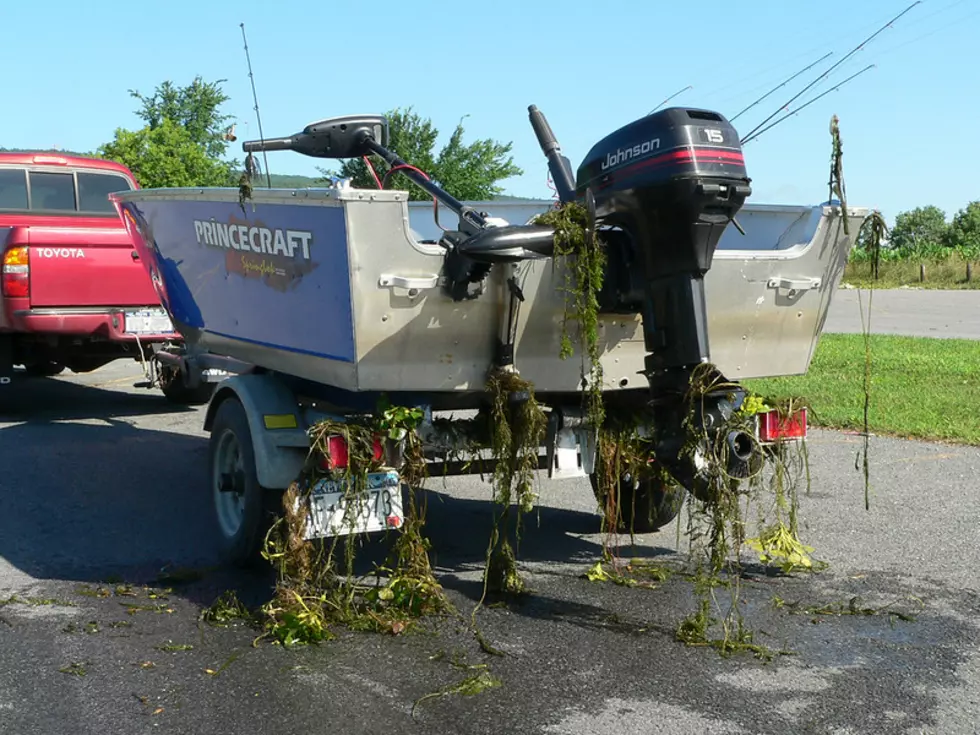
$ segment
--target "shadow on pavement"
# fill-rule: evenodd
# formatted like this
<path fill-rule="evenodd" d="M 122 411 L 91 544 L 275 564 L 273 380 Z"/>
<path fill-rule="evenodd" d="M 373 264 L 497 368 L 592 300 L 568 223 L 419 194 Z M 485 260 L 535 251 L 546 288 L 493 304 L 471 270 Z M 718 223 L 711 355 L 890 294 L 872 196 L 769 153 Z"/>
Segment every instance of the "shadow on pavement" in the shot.
<path fill-rule="evenodd" d="M 10 388 L 0 392 L 0 422 L 24 421 L 33 423 L 58 420 L 103 419 L 119 416 L 142 416 L 154 414 L 178 414 L 191 412 L 196 409 L 170 403 L 157 388 L 136 394 L 106 389 L 98 386 L 56 378 L 26 378 L 21 378 Z M 129 382 L 128 378 L 117 382 L 121 385 Z M 139 379 L 134 377 L 131 384 Z"/>
<path fill-rule="evenodd" d="M 251 572 L 219 567 L 207 477 L 207 437 L 133 426 L 125 417 L 194 411 L 171 405 L 156 391 L 141 396 L 65 380 L 40 378 L 22 382 L 22 387 L 0 411 L 0 450 L 0 485 L 5 511 L 0 517 L 0 558 L 34 579 L 97 583 L 118 579 L 133 584 L 155 584 L 161 570 L 202 570 L 202 578 L 178 586 L 174 591 L 197 604 L 208 605 L 225 589 L 236 589 L 243 601 L 264 602 L 275 579 L 268 565 Z M 426 493 L 426 531 L 432 543 L 431 560 L 445 586 L 475 601 L 481 596 L 482 584 L 461 578 L 482 570 L 494 515 L 488 483 L 486 500 L 455 497 L 442 490 L 442 478 L 433 478 Z M 599 556 L 600 546 L 590 535 L 600 532 L 597 514 L 544 506 L 525 517 L 519 548 L 519 562 L 591 565 Z M 358 553 L 358 572 L 369 572 L 373 564 L 382 564 L 394 538 L 368 540 Z M 636 538 L 636 546 L 622 552 L 646 556 L 672 552 L 656 546 L 656 535 Z M 8 583 L 0 573 L 0 587 Z"/>
<path fill-rule="evenodd" d="M 209 605 L 224 588 L 236 588 L 244 599 L 267 595 L 274 578 L 268 567 L 251 573 L 219 567 L 207 480 L 207 438 L 141 428 L 111 417 L 112 409 L 100 411 L 101 423 L 64 423 L 58 420 L 68 411 L 37 414 L 30 420 L 0 429 L 0 465 L 5 468 L 0 484 L 6 510 L 0 517 L 0 556 L 17 569 L 37 579 L 99 583 L 116 577 L 133 584 L 152 584 L 162 569 L 189 568 L 209 570 L 202 580 L 175 590 L 196 602 Z M 431 560 L 448 587 L 456 585 L 461 593 L 478 600 L 480 590 L 453 577 L 465 567 L 481 569 L 492 524 L 493 508 L 489 500 L 463 499 L 429 489 L 426 530 L 432 542 Z M 576 536 L 597 533 L 600 521 L 595 514 L 545 507 L 527 517 L 519 552 L 521 562 L 592 563 L 600 552 L 597 542 Z M 381 563 L 393 539 L 381 538 L 368 542 L 358 556 L 358 569 L 368 572 L 373 562 Z M 85 396 L 117 403 L 120 414 L 125 404 L 139 403 L 127 395 L 98 391 Z M 640 546 L 633 552 L 650 556 L 667 550 Z M 78 413 L 94 413 L 90 400 L 77 403 Z"/>

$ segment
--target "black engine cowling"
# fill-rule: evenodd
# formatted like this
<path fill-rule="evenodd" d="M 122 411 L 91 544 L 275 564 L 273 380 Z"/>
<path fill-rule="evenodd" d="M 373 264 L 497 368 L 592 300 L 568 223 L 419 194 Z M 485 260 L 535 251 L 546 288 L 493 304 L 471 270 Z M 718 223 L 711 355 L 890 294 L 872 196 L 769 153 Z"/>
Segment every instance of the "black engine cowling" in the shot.
<path fill-rule="evenodd" d="M 612 249 L 610 264 L 612 278 L 604 300 L 612 310 L 641 308 L 647 356 L 646 367 L 651 386 L 672 381 L 674 374 L 687 375 L 692 366 L 710 359 L 703 277 L 710 268 L 717 242 L 751 192 L 737 133 L 723 115 L 702 109 L 668 108 L 626 125 L 594 145 L 577 171 L 576 194 L 583 198 L 589 191 L 595 200 L 597 223 L 604 228 L 621 229 L 621 234 L 607 233 Z"/>

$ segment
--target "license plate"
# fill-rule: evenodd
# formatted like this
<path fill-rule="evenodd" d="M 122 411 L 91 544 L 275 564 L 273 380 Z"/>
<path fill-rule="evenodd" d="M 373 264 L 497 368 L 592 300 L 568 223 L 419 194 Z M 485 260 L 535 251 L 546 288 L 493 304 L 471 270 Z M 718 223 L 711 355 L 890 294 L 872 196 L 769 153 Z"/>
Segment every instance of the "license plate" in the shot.
<path fill-rule="evenodd" d="M 124 331 L 130 334 L 152 334 L 173 333 L 173 326 L 171 320 L 163 309 L 157 310 L 148 310 L 128 311 L 124 313 L 125 324 Z"/>
<path fill-rule="evenodd" d="M 361 533 L 368 533 L 400 528 L 404 520 L 403 514 L 400 477 L 395 470 L 368 474 L 365 490 L 358 494 L 343 492 L 344 481 L 322 479 L 317 482 L 311 493 L 306 534 L 306 539 L 323 538 Z"/>

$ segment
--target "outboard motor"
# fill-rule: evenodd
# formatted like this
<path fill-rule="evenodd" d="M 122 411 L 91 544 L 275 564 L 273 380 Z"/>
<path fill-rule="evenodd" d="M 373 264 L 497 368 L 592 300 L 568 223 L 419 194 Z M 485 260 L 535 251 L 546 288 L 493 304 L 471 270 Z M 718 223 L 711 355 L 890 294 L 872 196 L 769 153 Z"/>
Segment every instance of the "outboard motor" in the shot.
<path fill-rule="evenodd" d="M 683 401 L 693 369 L 710 360 L 704 277 L 710 268 L 718 242 L 739 211 L 751 191 L 737 132 L 722 115 L 708 110 L 677 107 L 656 112 L 618 129 L 595 145 L 585 157 L 572 184 L 570 167 L 541 112 L 532 104 L 528 113 L 562 201 L 584 200 L 607 248 L 607 273 L 599 296 L 601 312 L 641 313 L 646 353 L 644 370 L 650 387 L 657 456 L 680 483 L 702 498 L 705 491 L 697 462 L 682 454 L 686 439 L 682 428 L 688 408 Z M 705 397 L 695 419 L 711 436 L 739 406 L 745 392 L 724 390 Z M 736 431 L 724 438 L 726 469 L 730 476 L 746 476 L 758 459 L 751 438 Z"/>
<path fill-rule="evenodd" d="M 626 236 L 622 245 L 631 264 L 631 282 L 640 275 L 642 283 L 642 319 L 646 352 L 646 374 L 652 390 L 658 391 L 686 380 L 695 365 L 710 360 L 703 275 L 710 269 L 718 241 L 752 191 L 736 131 L 721 114 L 699 109 L 672 108 L 651 114 L 617 130 L 594 146 L 577 171 L 576 192 L 579 197 L 594 197 L 596 221 L 603 227 L 621 228 Z"/>

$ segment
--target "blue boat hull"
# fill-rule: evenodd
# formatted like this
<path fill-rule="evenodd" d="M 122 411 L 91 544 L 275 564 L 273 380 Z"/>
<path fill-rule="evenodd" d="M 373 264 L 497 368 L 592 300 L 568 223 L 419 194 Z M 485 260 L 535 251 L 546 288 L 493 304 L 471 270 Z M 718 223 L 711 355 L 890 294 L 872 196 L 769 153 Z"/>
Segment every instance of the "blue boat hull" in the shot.
<path fill-rule="evenodd" d="M 314 207 L 299 205 L 264 206 L 261 215 L 246 219 L 238 202 L 150 200 L 119 203 L 124 219 L 132 219 L 135 244 L 163 303 L 181 333 L 195 343 L 205 332 L 213 337 L 352 364 L 356 359 L 344 207 Z"/>

